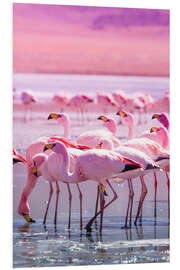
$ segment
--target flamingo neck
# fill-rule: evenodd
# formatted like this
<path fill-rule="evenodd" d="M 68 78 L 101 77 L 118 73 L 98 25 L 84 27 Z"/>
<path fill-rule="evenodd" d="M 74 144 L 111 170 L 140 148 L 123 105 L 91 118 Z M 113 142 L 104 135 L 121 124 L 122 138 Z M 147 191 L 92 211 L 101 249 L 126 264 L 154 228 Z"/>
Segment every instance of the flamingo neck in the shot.
<path fill-rule="evenodd" d="M 58 154 L 62 155 L 62 164 L 61 171 L 62 181 L 66 182 L 67 183 L 76 183 L 78 178 L 78 176 L 75 170 L 73 173 L 71 173 L 69 172 L 70 164 L 70 158 L 68 153 L 65 147 L 64 146 L 63 151 L 61 148 L 61 152 Z"/>
<path fill-rule="evenodd" d="M 167 131 L 163 129 L 163 132 L 161 133 L 162 139 L 162 147 L 166 149 L 168 147 L 169 143 L 169 137 Z"/>
<path fill-rule="evenodd" d="M 112 120 L 106 122 L 105 125 L 107 129 L 111 132 L 112 132 L 112 133 L 115 137 L 116 134 L 117 126 L 114 120 L 110 119 Z"/>
<path fill-rule="evenodd" d="M 64 129 L 64 137 L 68 139 L 70 139 L 71 136 L 70 131 L 70 119 L 68 117 L 64 117 L 64 119 L 62 123 L 60 119 L 59 123 L 62 125 L 63 125 Z"/>
<path fill-rule="evenodd" d="M 28 198 L 33 190 L 37 182 L 37 178 L 31 171 L 29 167 L 28 170 L 28 177 L 27 182 L 22 192 L 20 202 L 18 207 L 19 211 L 23 208 L 24 204 L 25 206 L 26 204 L 29 209 L 28 202 Z"/>
<path fill-rule="evenodd" d="M 134 121 L 130 122 L 128 126 L 129 130 L 128 136 L 128 140 L 132 139 L 133 137 L 134 126 L 134 122 L 132 122 Z"/>
<path fill-rule="evenodd" d="M 162 112 L 161 118 L 159 120 L 168 131 L 169 128 L 169 120 L 165 114 L 163 113 Z"/>

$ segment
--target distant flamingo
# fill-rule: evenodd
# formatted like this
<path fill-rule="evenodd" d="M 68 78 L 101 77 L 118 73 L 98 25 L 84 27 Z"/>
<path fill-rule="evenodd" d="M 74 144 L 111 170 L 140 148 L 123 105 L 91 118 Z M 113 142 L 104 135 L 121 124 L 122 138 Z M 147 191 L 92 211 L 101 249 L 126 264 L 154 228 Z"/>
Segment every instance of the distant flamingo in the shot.
<path fill-rule="evenodd" d="M 116 101 L 114 99 L 112 95 L 108 94 L 103 92 L 97 91 L 97 106 L 101 108 L 102 108 L 102 110 L 105 114 L 109 112 L 108 111 L 112 109 L 112 108 L 116 108 L 118 105 Z"/>
<path fill-rule="evenodd" d="M 58 93 L 57 93 L 53 96 L 52 101 L 58 105 L 59 106 L 59 110 L 60 112 L 64 112 L 65 109 L 70 100 L 68 96 L 64 94 Z"/>
<path fill-rule="evenodd" d="M 51 143 L 47 145 L 44 149 L 45 151 L 50 148 L 56 153 L 62 157 L 61 177 L 62 181 L 69 183 L 75 183 L 84 181 L 88 180 L 92 180 L 97 181 L 100 185 L 102 189 L 106 185 L 107 181 L 105 180 L 114 176 L 118 176 L 122 173 L 143 167 L 140 164 L 130 160 L 124 158 L 120 155 L 115 152 L 106 150 L 100 150 L 94 149 L 83 152 L 77 159 L 73 173 L 69 173 L 69 168 L 70 164 L 69 157 L 67 150 L 61 142 L 57 142 L 55 143 Z M 102 229 L 102 221 L 104 208 L 104 203 L 105 203 L 103 198 L 104 194 L 102 194 L 101 207 L 101 215 L 100 232 Z M 57 170 L 59 170 L 59 166 L 57 164 Z M 53 162 L 52 166 L 56 166 Z"/>
<path fill-rule="evenodd" d="M 27 121 L 29 120 L 29 115 L 32 102 L 33 103 L 37 101 L 35 97 L 33 92 L 30 90 L 25 90 L 27 91 L 23 91 L 21 95 L 21 100 L 25 107 L 25 116 L 24 120 Z"/>
<path fill-rule="evenodd" d="M 86 96 L 88 95 L 82 94 L 78 94 L 74 96 L 70 99 L 70 100 L 68 104 L 68 106 L 69 106 L 73 108 L 77 111 L 78 115 L 80 112 L 81 118 L 80 120 L 78 116 L 78 120 L 82 123 L 80 124 L 84 124 L 84 111 L 87 105 L 94 102 L 93 98 Z"/>

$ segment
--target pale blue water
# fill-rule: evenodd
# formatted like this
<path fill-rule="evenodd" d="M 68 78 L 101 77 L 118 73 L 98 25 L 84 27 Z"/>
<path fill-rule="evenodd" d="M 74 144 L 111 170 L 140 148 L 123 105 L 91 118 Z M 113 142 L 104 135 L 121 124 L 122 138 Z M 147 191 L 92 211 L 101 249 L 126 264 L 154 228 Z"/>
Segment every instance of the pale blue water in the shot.
<path fill-rule="evenodd" d="M 13 85 L 17 90 L 17 99 L 18 101 L 21 92 L 26 89 L 31 89 L 35 91 L 39 101 L 47 101 L 48 99 L 53 97 L 54 93 L 59 92 L 67 93 L 71 96 L 78 93 L 85 93 L 95 97 L 98 90 L 103 91 L 110 93 L 116 90 L 120 89 L 124 90 L 128 93 L 133 93 L 137 91 L 146 91 L 152 95 L 156 99 L 161 98 L 165 91 L 169 89 L 169 78 L 163 77 L 155 77 L 121 76 L 111 76 L 89 75 L 65 75 L 43 74 L 24 74 L 18 73 L 13 75 Z"/>

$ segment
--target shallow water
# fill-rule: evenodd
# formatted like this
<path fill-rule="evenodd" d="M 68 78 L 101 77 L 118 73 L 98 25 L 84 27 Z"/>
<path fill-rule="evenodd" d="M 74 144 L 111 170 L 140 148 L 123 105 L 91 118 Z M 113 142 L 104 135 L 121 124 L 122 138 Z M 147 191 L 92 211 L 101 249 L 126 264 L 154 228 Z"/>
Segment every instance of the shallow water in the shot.
<path fill-rule="evenodd" d="M 169 262 L 169 235 L 167 195 L 167 189 L 166 180 L 162 172 L 158 172 L 157 214 L 157 218 L 154 218 L 154 192 L 152 176 L 146 176 L 145 180 L 148 189 L 148 193 L 143 206 L 143 215 L 142 226 L 138 223 L 137 227 L 133 224 L 131 229 L 123 229 L 128 199 L 128 186 L 126 181 L 120 185 L 113 184 L 113 188 L 117 191 L 118 199 L 104 211 L 104 218 L 102 235 L 99 232 L 99 219 L 97 219 L 97 227 L 93 224 L 91 234 L 86 233 L 85 228 L 80 232 L 79 213 L 79 199 L 77 190 L 75 186 L 71 184 L 72 197 L 72 217 L 71 230 L 67 230 L 68 218 L 68 195 L 66 185 L 60 184 L 60 192 L 58 212 L 57 227 L 53 225 L 56 193 L 54 192 L 48 215 L 48 220 L 45 228 L 43 224 L 43 218 L 47 202 L 49 190 L 49 186 L 42 177 L 38 181 L 37 186 L 30 196 L 29 202 L 31 209 L 31 217 L 37 221 L 33 224 L 26 224 L 25 220 L 17 214 L 17 209 L 22 189 L 26 181 L 26 171 L 22 164 L 18 164 L 14 170 L 14 212 L 13 235 L 14 267 L 49 266 L 79 265 L 116 264 L 159 262 Z M 80 184 L 83 196 L 83 226 L 85 226 L 94 213 L 97 185 L 93 182 L 89 182 Z M 135 194 L 133 205 L 133 222 L 137 210 L 140 193 L 140 184 L 138 179 L 134 179 L 133 184 Z M 112 192 L 107 188 L 106 202 L 112 199 Z"/>
<path fill-rule="evenodd" d="M 135 263 L 169 262 L 169 250 L 168 227 L 167 223 L 162 219 L 158 219 L 155 226 L 153 218 L 145 218 L 143 221 L 143 226 L 133 226 L 132 229 L 120 229 L 123 225 L 124 219 L 123 217 L 106 217 L 104 221 L 104 227 L 101 235 L 94 227 L 92 233 L 81 232 L 79 229 L 79 219 L 73 219 L 72 229 L 70 230 L 66 229 L 67 224 L 64 222 L 56 227 L 51 223 L 48 223 L 45 228 L 40 221 L 34 224 L 24 224 L 24 222 L 16 221 L 14 223 L 14 267 L 32 267 L 49 266 L 82 265 L 120 264 Z M 87 222 L 87 218 L 83 220 Z"/>

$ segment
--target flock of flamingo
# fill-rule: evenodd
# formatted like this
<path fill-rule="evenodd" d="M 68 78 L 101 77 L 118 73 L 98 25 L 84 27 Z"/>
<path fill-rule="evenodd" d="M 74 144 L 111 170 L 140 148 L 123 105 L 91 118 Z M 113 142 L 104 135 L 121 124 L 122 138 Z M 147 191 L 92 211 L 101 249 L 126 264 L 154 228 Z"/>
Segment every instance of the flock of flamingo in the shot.
<path fill-rule="evenodd" d="M 110 96 L 98 93 L 98 102 L 104 105 L 103 115 L 98 116 L 97 121 L 101 121 L 105 124 L 103 129 L 92 130 L 81 133 L 73 143 L 71 140 L 71 123 L 69 115 L 61 111 L 60 113 L 50 113 L 47 117 L 48 121 L 57 121 L 64 129 L 64 137 L 53 136 L 42 137 L 30 144 L 26 151 L 26 159 L 20 155 L 13 148 L 13 163 L 22 162 L 26 164 L 27 168 L 27 182 L 22 192 L 18 208 L 19 215 L 23 216 L 27 222 L 36 222 L 31 217 L 28 199 L 40 176 L 45 180 L 49 182 L 49 196 L 42 224 L 46 224 L 49 207 L 54 189 L 53 184 L 55 184 L 56 192 L 56 199 L 54 220 L 54 224 L 57 224 L 58 203 L 60 191 L 59 183 L 61 182 L 67 185 L 69 197 L 69 212 L 68 227 L 70 230 L 71 224 L 71 214 L 72 196 L 70 184 L 75 184 L 79 192 L 80 212 L 80 229 L 83 229 L 82 203 L 83 197 L 80 187 L 80 183 L 86 181 L 97 181 L 97 195 L 94 215 L 85 226 L 86 231 L 91 231 L 94 221 L 100 216 L 99 230 L 102 231 L 103 227 L 103 222 L 104 210 L 115 201 L 119 198 L 111 182 L 119 184 L 123 181 L 128 181 L 129 196 L 124 228 L 132 227 L 132 219 L 133 199 L 134 193 L 132 179 L 139 179 L 141 186 L 141 192 L 137 212 L 134 223 L 142 222 L 142 212 L 144 200 L 148 191 L 144 179 L 147 174 L 152 174 L 154 181 L 155 216 L 156 214 L 156 203 L 157 187 L 158 181 L 156 172 L 160 170 L 164 172 L 167 179 L 168 195 L 168 219 L 169 217 L 169 163 L 170 159 L 169 148 L 169 120 L 165 112 L 152 114 L 152 124 L 155 118 L 162 124 L 158 127 L 153 126 L 150 130 L 145 131 L 138 136 L 134 138 L 134 117 L 133 113 L 137 110 L 142 110 L 146 113 L 150 106 L 155 106 L 155 103 L 149 94 L 144 94 L 144 99 L 136 92 L 136 98 L 130 96 L 126 96 L 122 91 Z M 114 106 L 121 104 L 121 108 L 116 113 L 123 122 L 127 126 L 129 131 L 125 142 L 118 139 L 116 132 L 118 123 L 114 120 L 105 115 L 108 109 L 109 102 Z M 65 99 L 64 102 L 68 102 L 72 106 L 79 106 L 78 99 L 89 103 L 94 101 L 90 98 L 80 95 L 70 101 Z M 107 194 L 107 186 L 113 191 L 113 197 L 107 204 L 105 200 Z M 35 102 L 35 98 L 29 94 L 22 97 L 30 102 Z M 61 99 L 61 97 L 57 96 L 53 99 Z M 169 93 L 167 91 L 166 100 Z"/>
<path fill-rule="evenodd" d="M 86 94 L 78 94 L 71 97 L 61 93 L 57 93 L 52 96 L 51 102 L 57 105 L 59 112 L 71 111 L 77 112 L 77 118 L 83 125 L 85 120 L 85 112 L 92 112 L 100 110 L 103 114 L 107 114 L 110 112 L 114 112 L 120 108 L 131 113 L 139 115 L 138 124 L 142 124 L 142 117 L 144 114 L 145 118 L 144 120 L 147 124 L 147 117 L 148 112 L 152 112 L 159 111 L 161 107 L 165 111 L 169 111 L 169 90 L 165 91 L 165 93 L 162 99 L 156 100 L 148 93 L 144 92 L 137 92 L 129 94 L 122 90 L 117 90 L 109 94 L 102 92 L 98 91 L 95 98 L 91 97 Z M 32 90 L 26 90 L 21 93 L 21 101 L 24 106 L 25 110 L 25 120 L 28 120 L 30 117 L 30 112 L 32 105 L 39 101 Z M 13 93 L 14 101 L 17 97 L 17 89 L 13 87 Z"/>

